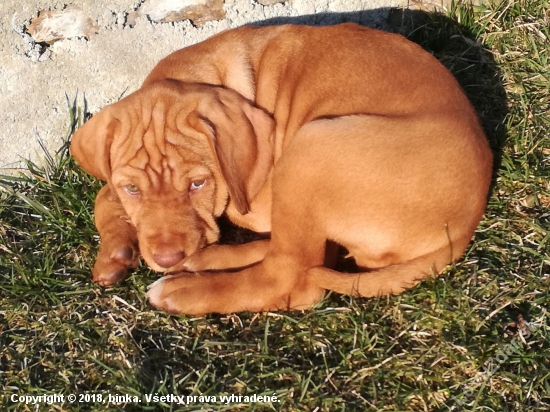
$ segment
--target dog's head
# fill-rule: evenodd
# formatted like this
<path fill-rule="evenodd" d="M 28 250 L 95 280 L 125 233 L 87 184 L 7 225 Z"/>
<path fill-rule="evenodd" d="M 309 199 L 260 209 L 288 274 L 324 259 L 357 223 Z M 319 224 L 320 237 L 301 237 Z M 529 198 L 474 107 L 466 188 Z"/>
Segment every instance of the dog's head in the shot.
<path fill-rule="evenodd" d="M 215 218 L 223 213 L 228 203 L 232 202 L 241 214 L 246 214 L 252 201 L 266 180 L 273 163 L 272 137 L 275 123 L 270 116 L 235 91 L 218 86 L 182 83 L 172 80 L 164 80 L 147 86 L 99 112 L 74 133 L 71 144 L 71 153 L 86 171 L 111 185 L 137 231 L 140 250 L 147 264 L 156 271 L 164 271 L 203 246 L 217 241 L 219 233 Z"/>

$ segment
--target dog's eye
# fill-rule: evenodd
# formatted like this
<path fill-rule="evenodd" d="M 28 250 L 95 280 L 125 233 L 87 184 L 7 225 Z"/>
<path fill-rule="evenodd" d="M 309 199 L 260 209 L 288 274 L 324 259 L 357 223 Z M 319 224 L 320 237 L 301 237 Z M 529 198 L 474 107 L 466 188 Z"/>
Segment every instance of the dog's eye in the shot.
<path fill-rule="evenodd" d="M 140 191 L 138 187 L 134 185 L 130 184 L 125 186 L 124 185 L 124 189 L 128 194 L 132 195 L 136 195 L 139 194 Z"/>
<path fill-rule="evenodd" d="M 203 180 L 196 180 L 191 182 L 190 186 L 190 190 L 193 191 L 200 189 L 204 186 L 205 182 L 205 179 L 201 179 Z"/>

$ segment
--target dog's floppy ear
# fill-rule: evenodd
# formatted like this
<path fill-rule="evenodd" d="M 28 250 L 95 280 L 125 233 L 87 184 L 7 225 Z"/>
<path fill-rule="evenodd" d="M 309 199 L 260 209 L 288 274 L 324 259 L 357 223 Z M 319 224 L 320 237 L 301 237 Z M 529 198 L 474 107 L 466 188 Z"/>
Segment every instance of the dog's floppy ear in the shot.
<path fill-rule="evenodd" d="M 188 117 L 189 125 L 210 137 L 210 142 L 217 157 L 221 172 L 226 182 L 231 199 L 240 213 L 244 215 L 249 212 L 249 205 L 258 193 L 265 182 L 273 165 L 273 151 L 272 136 L 274 132 L 275 122 L 265 111 L 255 106 L 245 98 L 233 90 L 221 89 L 215 98 L 201 101 L 196 111 L 191 112 Z"/>
<path fill-rule="evenodd" d="M 109 106 L 95 115 L 76 131 L 71 138 L 70 152 L 80 166 L 90 174 L 101 180 L 106 181 L 110 178 L 111 171 L 110 162 L 110 149 L 118 122 L 112 115 Z"/>

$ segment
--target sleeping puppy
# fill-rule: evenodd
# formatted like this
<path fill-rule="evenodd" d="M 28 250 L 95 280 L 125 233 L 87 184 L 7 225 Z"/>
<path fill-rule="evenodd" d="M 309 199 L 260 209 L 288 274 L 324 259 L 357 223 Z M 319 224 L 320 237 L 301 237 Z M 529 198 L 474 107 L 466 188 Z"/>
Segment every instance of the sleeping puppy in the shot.
<path fill-rule="evenodd" d="M 436 275 L 463 254 L 484 211 L 492 170 L 492 154 L 475 112 L 453 77 L 435 58 L 401 36 L 350 24 L 325 27 L 292 26 L 246 27 L 226 31 L 203 42 L 171 54 L 157 65 L 138 91 L 99 112 L 74 134 L 70 151 L 84 169 L 106 183 L 96 198 L 95 217 L 102 244 L 93 272 L 94 281 L 105 286 L 122 280 L 141 256 L 153 270 L 170 273 L 151 285 L 147 295 L 152 306 L 174 313 L 196 315 L 215 312 L 305 309 L 319 301 L 326 290 L 365 297 L 400 293 L 424 278 Z M 224 213 L 233 223 L 271 237 L 240 245 L 219 245 L 216 218 Z M 336 245 L 344 246 L 357 263 L 360 273 L 344 274 L 332 270 Z"/>

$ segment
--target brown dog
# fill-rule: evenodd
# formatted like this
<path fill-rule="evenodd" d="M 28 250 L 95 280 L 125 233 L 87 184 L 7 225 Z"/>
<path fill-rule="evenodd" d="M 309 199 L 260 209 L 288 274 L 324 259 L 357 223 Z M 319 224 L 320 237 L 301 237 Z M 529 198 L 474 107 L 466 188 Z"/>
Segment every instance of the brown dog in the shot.
<path fill-rule="evenodd" d="M 226 31 L 201 43 L 173 53 L 157 65 L 140 90 L 101 111 L 74 134 L 71 152 L 84 169 L 107 183 L 97 196 L 95 214 L 102 245 L 94 270 L 94 281 L 105 286 L 120 281 L 139 258 L 138 248 L 147 264 L 156 271 L 216 272 L 210 273 L 181 273 L 162 277 L 149 288 L 148 297 L 152 305 L 174 313 L 196 314 L 307 308 L 321 299 L 325 289 L 360 296 L 400 293 L 422 279 L 436 274 L 463 254 L 483 213 L 491 177 L 492 155 L 476 114 L 452 75 L 432 56 L 403 37 L 349 24 L 321 28 L 302 26 L 247 27 Z M 234 246 L 215 245 L 219 234 L 215 219 L 224 212 L 236 224 L 261 233 L 271 232 L 271 239 Z M 345 246 L 363 273 L 342 274 L 325 267 L 335 247 L 327 247 L 327 240 Z"/>

